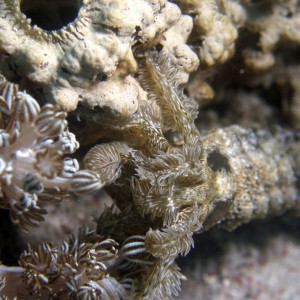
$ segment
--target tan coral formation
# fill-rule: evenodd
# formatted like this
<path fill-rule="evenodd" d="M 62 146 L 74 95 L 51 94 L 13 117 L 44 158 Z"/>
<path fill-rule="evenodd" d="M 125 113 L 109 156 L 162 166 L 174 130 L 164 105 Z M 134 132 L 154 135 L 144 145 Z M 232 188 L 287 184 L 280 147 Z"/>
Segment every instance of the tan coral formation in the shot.
<path fill-rule="evenodd" d="M 276 65 L 272 69 L 270 72 L 264 73 L 260 75 L 255 77 L 249 82 L 250 86 L 258 88 L 262 88 L 266 90 L 277 89 L 281 91 L 276 100 L 281 103 L 283 113 L 284 117 L 288 121 L 289 125 L 298 130 L 299 130 L 300 126 L 300 67 L 298 63 L 285 63 L 284 57 L 277 57 Z"/>
<path fill-rule="evenodd" d="M 277 215 L 286 210 L 299 206 L 297 183 L 297 173 L 300 166 L 297 152 L 299 147 L 299 141 L 296 136 L 291 132 L 286 132 L 278 128 L 274 129 L 272 134 L 266 130 L 245 129 L 238 126 L 232 126 L 227 128 L 213 130 L 203 138 L 203 142 L 206 146 L 207 156 L 208 163 L 217 174 L 217 181 L 214 185 L 218 190 L 218 194 L 222 204 L 223 199 L 234 199 L 228 211 L 225 215 L 223 220 L 220 219 L 221 225 L 228 229 L 232 230 L 241 224 L 248 222 L 254 218 L 263 218 L 270 214 Z M 224 210 L 224 201 L 221 210 Z"/>
<path fill-rule="evenodd" d="M 245 63 L 256 71 L 263 71 L 273 66 L 275 62 L 276 58 L 274 50 L 285 43 L 288 45 L 300 45 L 300 9 L 298 0 L 288 0 L 284 1 L 280 0 L 270 0 L 256 3 L 251 3 L 251 1 L 244 1 L 244 7 L 247 18 L 245 26 L 251 32 L 259 34 L 259 38 L 258 42 L 259 50 L 251 49 L 245 52 Z"/>
<path fill-rule="evenodd" d="M 237 41 L 243 36 L 241 33 L 247 31 L 257 35 L 257 45 L 249 44 L 247 49 L 243 52 L 243 57 L 246 65 L 252 69 L 259 72 L 269 69 L 275 64 L 276 58 L 274 51 L 285 43 L 288 45 L 299 45 L 300 41 L 300 28 L 299 1 L 295 0 L 289 0 L 285 1 L 279 0 L 254 1 L 248 0 L 212 0 L 196 1 L 192 0 L 186 1 L 180 0 L 176 0 L 183 12 L 193 16 L 193 30 L 189 40 L 198 50 L 200 61 L 205 66 L 211 67 L 225 62 L 234 55 Z"/>
<path fill-rule="evenodd" d="M 74 0 L 58 1 L 34 1 L 0 0 L 0 45 L 1 71 L 10 78 L 15 79 L 21 77 L 21 83 L 26 87 L 34 87 L 48 101 L 55 101 L 68 111 L 75 110 L 79 102 L 92 108 L 96 106 L 100 109 L 109 110 L 112 117 L 124 119 L 134 113 L 137 109 L 138 97 L 136 90 L 137 83 L 130 77 L 136 72 L 136 62 L 132 52 L 134 44 L 141 44 L 147 48 L 152 48 L 159 44 L 169 53 L 172 61 L 182 71 L 178 79 L 182 83 L 187 81 L 189 73 L 198 67 L 198 58 L 185 43 L 192 27 L 191 18 L 187 16 L 183 17 L 179 9 L 176 5 L 164 0 L 158 1 L 143 0 L 135 1 L 102 0 L 96 1 L 87 0 L 80 2 Z M 66 8 L 74 12 L 66 21 L 62 12 Z M 46 23 L 42 17 L 50 11 L 51 16 Z M 125 75 L 128 79 L 123 83 Z M 179 26 L 181 30 L 177 32 Z"/>
<path fill-rule="evenodd" d="M 208 66 L 223 63 L 230 58 L 234 54 L 235 46 L 235 42 L 238 36 L 238 29 L 244 21 L 244 12 L 234 2 L 230 1 L 207 0 L 203 1 L 192 0 L 188 1 L 180 0 L 175 1 L 178 3 L 185 13 L 193 15 L 194 26 L 192 38 L 200 44 L 199 49 L 199 53 L 200 61 L 204 63 Z"/>
<path fill-rule="evenodd" d="M 188 44 L 192 44 L 198 52 L 201 64 L 210 67 L 224 63 L 233 56 L 241 28 L 259 34 L 258 46 L 261 50 L 247 49 L 243 54 L 246 65 L 258 71 L 265 70 L 274 64 L 275 58 L 273 52 L 281 41 L 299 44 L 299 11 L 297 0 L 281 1 L 264 1 L 256 3 L 238 0 L 173 1 L 188 15 L 183 15 L 177 5 L 165 0 L 157 1 L 144 0 L 134 1 L 103 0 L 78 2 L 73 0 L 57 1 L 1 0 L 0 59 L 1 70 L 8 78 L 20 81 L 27 89 L 32 88 L 47 101 L 53 101 L 61 105 L 68 111 L 75 110 L 79 102 L 93 109 L 96 106 L 107 109 L 111 108 L 110 115 L 123 120 L 133 114 L 137 109 L 138 97 L 132 90 L 137 87 L 133 80 L 129 80 L 132 84 L 124 101 L 122 92 L 109 98 L 115 100 L 99 100 L 98 94 L 107 87 L 103 82 L 107 81 L 120 86 L 125 76 L 133 76 L 137 70 L 136 58 L 133 52 L 135 48 L 143 51 L 157 47 L 162 47 L 167 52 L 172 63 L 178 68 L 177 81 L 181 84 L 186 83 L 191 72 L 197 69 L 199 62 L 197 57 Z M 204 98 L 212 98 L 211 89 L 203 82 Z M 42 16 L 49 11 L 51 16 L 46 23 Z M 70 12 L 68 16 L 64 16 L 61 11 L 67 8 Z"/>
<path fill-rule="evenodd" d="M 71 299 L 169 299 L 179 294 L 181 281 L 185 279 L 176 263 L 177 257 L 188 253 L 193 245 L 193 235 L 219 226 L 230 230 L 251 220 L 299 209 L 299 134 L 283 129 L 245 129 L 237 125 L 205 132 L 199 131 L 195 124 L 198 112 L 196 103 L 185 95 L 182 84 L 187 81 L 189 73 L 197 68 L 199 61 L 187 43 L 197 50 L 205 68 L 216 67 L 233 57 L 240 27 L 269 39 L 261 23 L 251 19 L 250 11 L 265 7 L 277 21 L 276 8 L 287 5 L 296 9 L 295 1 L 268 0 L 260 2 L 231 0 L 175 1 L 156 0 L 120 1 L 115 0 L 57 1 L 28 2 L 24 1 L 0 0 L 2 19 L 0 25 L 1 70 L 8 76 L 49 100 L 59 103 L 68 111 L 75 110 L 80 102 L 81 106 L 70 118 L 70 124 L 83 115 L 82 131 L 87 137 L 92 121 L 99 141 L 90 150 L 82 149 L 82 162 L 88 170 L 77 171 L 78 163 L 67 159 L 63 166 L 54 159 L 64 153 L 54 152 L 63 132 L 68 136 L 74 150 L 78 146 L 75 137 L 66 133 L 66 113 L 48 103 L 42 109 L 34 99 L 24 92 L 18 92 L 16 85 L 5 81 L 1 89 L 0 107 L 2 127 L 0 144 L 2 189 L 4 196 L 0 203 L 3 207 L 12 209 L 17 204 L 17 217 L 22 217 L 31 225 L 27 214 L 30 207 L 36 208 L 37 196 L 44 200 L 40 182 L 48 189 L 50 172 L 72 172 L 65 178 L 56 177 L 69 190 L 81 196 L 105 186 L 113 204 L 100 215 L 95 232 L 86 232 L 70 242 L 64 242 L 60 249 L 50 244 L 44 244 L 36 251 L 30 248 L 20 256 L 20 267 L 14 270 L 0 265 L 0 289 L 13 297 L 15 293 L 2 277 L 9 281 L 12 271 L 16 271 L 22 292 L 38 297 L 64 297 Z M 280 39 L 275 39 L 267 47 L 261 40 L 262 51 L 256 52 L 267 60 L 252 66 L 256 70 L 261 70 L 269 64 L 267 58 L 275 58 L 272 53 Z M 50 127 L 61 131 L 45 140 L 33 136 L 34 141 L 24 138 L 23 133 L 42 132 Z M 50 23 L 42 24 L 35 14 L 48 8 L 53 12 Z M 58 11 L 69 4 L 75 11 L 65 23 Z M 12 194 L 15 188 L 31 195 L 27 200 Z M 28 178 L 25 166 L 29 165 L 37 174 Z M 297 79 L 291 83 L 297 97 Z M 213 92 L 208 87 L 200 98 Z M 285 38 L 280 28 L 275 26 L 275 31 Z M 193 16 L 183 15 L 174 1 L 183 11 Z M 31 143 L 29 148 L 20 145 L 24 142 Z M 33 223 L 40 216 L 32 215 Z M 22 160 L 24 152 L 28 161 Z M 51 195 L 56 196 L 56 191 L 51 190 Z M 12 214 L 12 221 L 19 222 Z"/>

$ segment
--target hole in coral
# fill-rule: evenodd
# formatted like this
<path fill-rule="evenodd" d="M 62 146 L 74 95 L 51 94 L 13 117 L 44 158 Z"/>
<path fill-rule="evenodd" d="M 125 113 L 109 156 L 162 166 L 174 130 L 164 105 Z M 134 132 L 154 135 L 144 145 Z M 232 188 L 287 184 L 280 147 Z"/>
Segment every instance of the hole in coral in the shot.
<path fill-rule="evenodd" d="M 223 170 L 226 172 L 231 172 L 231 168 L 227 157 L 217 151 L 213 151 L 209 153 L 207 157 L 207 162 L 208 164 L 214 172 Z"/>
<path fill-rule="evenodd" d="M 82 4 L 82 0 L 21 0 L 20 4 L 20 8 L 21 12 L 25 14 L 27 18 L 30 18 L 32 26 L 36 25 L 37 26 L 45 30 L 51 31 L 54 30 L 58 30 L 62 28 L 75 20 Z"/>
<path fill-rule="evenodd" d="M 155 49 L 156 49 L 159 54 L 162 50 L 163 48 L 163 45 L 159 44 L 157 45 L 156 45 Z"/>
<path fill-rule="evenodd" d="M 106 74 L 100 73 L 102 74 L 98 74 L 97 79 L 102 82 L 107 80 L 108 78 L 107 74 Z"/>

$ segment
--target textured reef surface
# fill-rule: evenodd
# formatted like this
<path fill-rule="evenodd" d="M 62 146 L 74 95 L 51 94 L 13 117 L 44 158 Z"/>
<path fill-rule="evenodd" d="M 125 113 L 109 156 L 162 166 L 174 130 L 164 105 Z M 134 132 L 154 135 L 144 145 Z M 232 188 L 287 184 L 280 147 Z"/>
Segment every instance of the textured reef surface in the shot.
<path fill-rule="evenodd" d="M 296 243 L 286 243 L 283 234 L 273 238 L 260 229 L 260 222 L 252 228 L 263 241 L 275 244 L 274 253 L 267 247 L 264 255 L 255 255 L 257 249 L 250 238 L 251 228 L 242 224 L 285 214 L 299 215 L 300 137 L 300 71 L 299 64 L 300 38 L 300 4 L 298 0 L 173 0 L 0 0 L 0 168 L 1 206 L 0 255 L 0 295 L 5 299 L 166 299 L 180 298 L 181 282 L 187 279 L 184 289 L 196 282 L 202 287 L 190 299 L 240 299 L 246 297 L 238 286 L 243 285 L 250 296 L 263 300 L 274 292 L 271 283 L 267 297 L 259 285 L 261 281 L 250 276 L 259 270 L 274 283 L 281 276 L 277 253 L 291 252 L 290 259 L 282 259 L 285 269 L 291 272 L 290 263 L 299 253 Z M 196 265 L 183 264 L 183 259 L 195 245 L 191 257 Z M 209 244 L 223 250 L 223 256 L 217 251 L 209 255 Z M 294 287 L 291 292 L 277 291 L 284 297 L 298 294 Z M 226 232 L 238 228 L 237 232 L 230 241 Z M 260 260 L 261 256 L 269 264 L 267 269 Z M 186 275 L 179 268 L 178 259 Z"/>

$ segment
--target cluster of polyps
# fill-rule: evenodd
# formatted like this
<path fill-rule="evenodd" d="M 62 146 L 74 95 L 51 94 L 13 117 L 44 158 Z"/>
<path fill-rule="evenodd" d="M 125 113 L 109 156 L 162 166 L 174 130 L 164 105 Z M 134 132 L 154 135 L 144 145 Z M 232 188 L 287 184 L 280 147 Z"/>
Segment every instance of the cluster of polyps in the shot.
<path fill-rule="evenodd" d="M 94 192 L 102 187 L 99 176 L 91 171 L 84 170 L 78 171 L 79 165 L 76 159 L 65 157 L 65 154 L 73 153 L 79 146 L 74 135 L 67 130 L 66 113 L 57 106 L 47 104 L 41 108 L 37 101 L 27 93 L 19 91 L 17 85 L 8 82 L 1 76 L 0 81 L 0 103 L 1 123 L 0 136 L 0 179 L 2 194 L 0 202 L 1 207 L 10 209 L 11 217 L 14 223 L 18 224 L 24 230 L 29 226 L 37 226 L 37 222 L 42 220 L 47 211 L 39 206 L 39 202 L 50 202 L 62 200 L 70 191 L 80 195 Z"/>
<path fill-rule="evenodd" d="M 116 271 L 121 263 L 131 255 L 131 251 L 134 246 L 130 241 L 124 246 L 125 250 L 119 252 L 119 244 L 111 239 L 105 239 L 99 235 L 92 231 L 82 230 L 77 237 L 72 236 L 69 242 L 64 242 L 60 248 L 55 247 L 52 243 L 44 243 L 35 250 L 30 246 L 21 255 L 19 261 L 20 267 L 9 267 L 0 265 L 0 295 L 13 298 L 16 295 L 23 299 L 63 299 L 90 300 L 94 299 L 109 300 L 123 300 L 128 299 L 126 292 L 127 285 L 123 284 L 123 281 Z M 10 284 L 14 281 L 14 285 Z"/>

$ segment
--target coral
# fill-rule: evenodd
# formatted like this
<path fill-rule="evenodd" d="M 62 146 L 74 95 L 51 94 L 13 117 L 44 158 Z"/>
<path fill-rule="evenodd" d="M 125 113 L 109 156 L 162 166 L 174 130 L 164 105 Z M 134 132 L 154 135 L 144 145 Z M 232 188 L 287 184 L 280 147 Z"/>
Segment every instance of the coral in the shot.
<path fill-rule="evenodd" d="M 190 14 L 194 16 L 193 21 L 194 22 L 193 33 L 191 39 L 198 42 L 200 41 L 199 53 L 200 61 L 204 63 L 208 66 L 223 63 L 234 55 L 235 43 L 238 36 L 238 29 L 244 22 L 245 18 L 243 10 L 233 1 L 227 1 L 209 0 L 201 1 L 193 0 L 187 1 L 181 0 L 177 0 L 176 3 L 178 3 L 185 13 Z"/>
<path fill-rule="evenodd" d="M 0 79 L 1 122 L 2 128 L 0 133 L 1 137 L 0 153 L 1 169 L 0 177 L 2 198 L 0 204 L 2 208 L 10 209 L 10 214 L 14 223 L 20 226 L 23 230 L 27 230 L 29 226 L 38 226 L 38 222 L 43 221 L 46 210 L 40 207 L 41 203 L 60 201 L 67 197 L 69 190 L 79 195 L 98 191 L 102 186 L 98 175 L 86 170 L 78 171 L 80 165 L 76 159 L 68 158 L 63 155 L 72 153 L 80 146 L 74 135 L 67 130 L 66 114 L 57 106 L 47 104 L 41 108 L 36 100 L 25 92 L 19 91 L 17 85 L 7 82 L 3 76 Z"/>
<path fill-rule="evenodd" d="M 187 1 L 175 0 L 184 12 L 193 16 L 193 31 L 190 38 L 191 42 L 197 45 L 199 52 L 200 61 L 209 67 L 223 63 L 233 56 L 235 51 L 235 45 L 239 37 L 238 30 L 246 30 L 250 32 L 254 35 L 258 35 L 257 46 L 255 49 L 252 42 L 247 50 L 243 53 L 245 64 L 252 69 L 258 72 L 268 69 L 274 65 L 276 58 L 274 54 L 274 50 L 286 43 L 290 45 L 299 45 L 300 40 L 299 33 L 299 4 L 297 0 L 280 1 L 280 0 L 259 1 L 243 0 L 223 0 Z"/>
<path fill-rule="evenodd" d="M 12 275 L 24 278 L 24 284 L 20 285 L 19 295 L 31 292 L 31 297 L 40 298 L 44 296 L 73 298 L 120 299 L 127 297 L 134 299 L 170 299 L 178 294 L 181 281 L 185 279 L 175 262 L 178 255 L 186 255 L 193 245 L 193 234 L 218 226 L 231 230 L 242 224 L 256 218 L 263 218 L 268 214 L 276 215 L 288 210 L 298 208 L 297 171 L 299 167 L 299 144 L 297 135 L 278 129 L 271 133 L 265 130 L 249 130 L 237 126 L 211 131 L 201 136 L 194 123 L 197 108 L 181 91 L 176 80 L 176 74 L 165 53 L 148 53 L 140 61 L 140 81 L 143 88 L 149 91 L 148 99 L 122 130 L 136 136 L 144 136 L 144 142 L 140 144 L 114 142 L 97 145 L 88 152 L 84 160 L 86 167 L 92 171 L 78 171 L 70 180 L 71 189 L 79 195 L 98 188 L 100 184 L 110 185 L 115 204 L 98 218 L 96 233 L 80 236 L 78 240 L 64 243 L 60 252 L 49 244 L 45 244 L 36 251 L 30 248 L 20 256 L 20 267 Z M 13 109 L 20 123 L 34 121 L 38 131 L 56 136 L 63 130 L 57 130 L 56 122 L 49 122 L 51 131 L 41 120 L 44 114 L 51 120 L 53 110 L 49 104 L 34 117 L 18 108 L 20 94 L 13 84 L 5 83 L 5 87 L 15 88 L 12 98 L 6 96 L 6 103 L 10 103 L 7 99 L 13 99 Z M 181 142 L 165 138 L 163 127 L 170 128 L 177 133 Z M 10 268 L 3 267 L 2 274 L 9 282 Z M 49 175 L 49 168 L 43 167 L 41 176 Z M 99 179 L 92 181 L 90 175 L 96 173 Z M 3 289 L 8 294 L 10 285 L 6 284 Z M 34 109 L 39 106 L 32 100 Z M 124 270 L 123 262 L 127 262 Z M 53 161 L 50 166 L 56 166 Z"/>
<path fill-rule="evenodd" d="M 20 258 L 20 268 L 9 269 L 0 271 L 2 273 L 11 273 L 6 277 L 6 281 L 10 281 L 14 278 L 18 280 L 17 289 L 17 293 L 22 297 L 30 297 L 36 299 L 50 298 L 61 299 L 101 299 L 125 299 L 125 291 L 122 285 L 113 277 L 109 277 L 109 271 L 113 266 L 118 257 L 118 244 L 109 238 L 105 240 L 92 232 L 82 232 L 78 238 L 71 239 L 70 242 L 64 242 L 60 252 L 50 244 L 43 244 L 36 252 L 31 248 L 23 252 Z M 7 296 L 15 295 L 16 291 L 10 290 L 8 284 L 3 286 L 3 291 Z"/>
<path fill-rule="evenodd" d="M 122 1 L 115 0 L 57 1 L 32 1 L 0 0 L 0 69 L 10 81 L 0 77 L 0 151 L 1 207 L 9 209 L 12 221 L 24 230 L 40 225 L 47 208 L 44 203 L 75 199 L 84 203 L 87 194 L 94 194 L 94 200 L 98 201 L 98 189 L 105 188 L 108 206 L 102 211 L 94 211 L 94 230 L 85 230 L 61 245 L 43 241 L 36 247 L 30 246 L 20 254 L 18 267 L 0 266 L 0 296 L 33 299 L 171 299 L 179 294 L 181 283 L 185 278 L 177 264 L 177 257 L 187 255 L 194 245 L 193 234 L 220 228 L 231 231 L 245 222 L 291 211 L 299 211 L 299 135 L 296 131 L 297 112 L 287 114 L 293 116 L 293 126 L 279 126 L 278 116 L 272 116 L 272 112 L 282 113 L 276 89 L 265 102 L 265 89 L 272 89 L 274 82 L 289 87 L 280 89 L 297 109 L 297 71 L 292 56 L 290 66 L 285 72 L 287 56 L 279 47 L 281 38 L 297 44 L 297 35 L 289 36 L 284 26 L 297 22 L 298 5 L 295 1 L 270 0 L 261 2 L 229 0 L 179 1 L 154 0 Z M 222 117 L 212 122 L 212 130 L 203 115 L 223 99 L 228 101 L 214 112 Z M 236 110 L 245 115 L 236 121 L 256 128 L 244 128 L 240 125 L 224 126 Z M 192 50 L 197 50 L 202 65 L 193 79 L 193 86 L 185 86 L 191 72 L 197 69 L 200 60 Z M 260 44 L 252 66 L 248 54 L 259 36 Z M 268 59 L 277 64 L 272 73 L 257 74 L 270 67 Z M 44 23 L 43 13 L 49 10 L 52 16 Z M 76 153 L 79 145 L 71 129 L 84 144 Z M 248 117 L 250 110 L 255 110 L 256 118 Z M 18 282 L 18 290 L 12 290 L 12 282 Z M 286 81 L 281 79 L 282 73 L 288 74 Z M 248 42 L 242 35 L 251 33 Z M 198 104 L 202 107 L 198 120 Z M 284 93 L 293 91 L 294 97 Z M 187 94 L 197 95 L 192 100 Z M 259 7 L 262 15 L 256 16 Z M 62 13 L 68 7 L 69 14 Z M 202 132 L 195 124 L 201 124 Z M 85 169 L 79 169 L 81 163 Z"/>
<path fill-rule="evenodd" d="M 270 214 L 276 215 L 299 206 L 297 180 L 299 142 L 296 134 L 278 129 L 271 133 L 265 130 L 251 130 L 235 126 L 208 132 L 202 138 L 193 123 L 195 108 L 191 107 L 172 78 L 174 72 L 164 57 L 157 58 L 151 54 L 141 64 L 141 82 L 143 87 L 150 90 L 150 100 L 133 121 L 133 127 L 138 122 L 142 134 L 146 140 L 138 151 L 120 143 L 98 145 L 91 149 L 85 158 L 86 166 L 96 172 L 109 184 L 116 179 L 114 189 L 124 189 L 126 185 L 126 174 L 131 180 L 132 199 L 113 193 L 117 205 L 123 207 L 126 200 L 134 203 L 133 213 L 142 216 L 150 228 L 144 233 L 146 251 L 156 258 L 156 262 L 146 268 L 147 279 L 135 278 L 135 286 L 140 286 L 142 291 L 135 291 L 133 298 L 144 297 L 148 299 L 160 298 L 164 295 L 176 295 L 177 291 L 168 290 L 161 286 L 157 290 L 154 286 L 161 276 L 167 276 L 162 269 L 172 273 L 170 281 L 178 282 L 183 279 L 174 268 L 174 260 L 179 254 L 186 255 L 193 244 L 192 233 L 207 230 L 217 225 L 230 230 L 255 218 L 263 218 Z M 162 129 L 164 122 L 173 124 L 172 128 L 182 134 L 183 144 L 174 145 L 164 137 Z M 120 239 L 117 232 L 120 225 L 114 221 L 111 213 L 100 219 L 102 224 L 110 224 L 110 236 Z M 158 115 L 154 102 L 161 106 L 163 119 Z M 124 219 L 125 224 L 130 228 L 130 223 Z M 105 153 L 113 154 L 105 159 Z M 123 213 L 129 214 L 127 207 Z M 128 227 L 124 239 L 130 231 Z M 155 123 L 149 123 L 149 118 Z"/>
<path fill-rule="evenodd" d="M 222 225 L 231 230 L 243 223 L 247 222 L 254 218 L 265 218 L 267 214 L 277 215 L 286 210 L 295 208 L 299 205 L 297 183 L 297 173 L 299 169 L 298 153 L 299 141 L 296 134 L 278 128 L 274 129 L 272 133 L 266 130 L 244 129 L 238 126 L 233 126 L 228 128 L 215 130 L 203 137 L 203 141 L 206 145 L 208 165 L 219 174 L 216 180 L 221 183 L 221 188 L 219 193 L 220 205 L 224 207 L 224 194 L 227 199 L 233 199 L 233 203 L 226 214 L 225 218 L 221 221 Z M 230 148 L 226 145 L 232 145 Z"/>
<path fill-rule="evenodd" d="M 300 68 L 298 63 L 286 63 L 284 57 L 277 55 L 276 64 L 272 69 L 272 72 L 264 73 L 252 79 L 250 82 L 251 85 L 257 87 L 261 87 L 267 90 L 276 89 L 280 90 L 282 95 L 278 95 L 279 100 L 282 104 L 284 116 L 288 121 L 293 128 L 298 129 L 300 128 L 300 89 L 299 91 L 300 83 Z"/>
<path fill-rule="evenodd" d="M 259 34 L 259 50 L 249 49 L 244 53 L 246 64 L 257 71 L 266 70 L 274 65 L 276 58 L 273 52 L 280 46 L 284 44 L 293 45 L 299 45 L 300 41 L 300 36 L 299 32 L 300 26 L 300 18 L 299 3 L 297 0 L 279 1 L 264 1 L 252 4 L 251 1 L 245 1 L 244 8 L 247 16 L 247 20 L 245 26 L 249 31 Z"/>
<path fill-rule="evenodd" d="M 104 115 L 110 114 L 109 119 L 117 123 L 132 115 L 137 109 L 138 104 L 137 83 L 132 77 L 136 70 L 136 61 L 133 55 L 133 45 L 138 44 L 145 48 L 152 48 L 160 44 L 169 53 L 173 62 L 181 71 L 178 81 L 186 82 L 189 73 L 198 67 L 198 58 L 185 43 L 192 27 L 191 18 L 187 16 L 182 16 L 178 6 L 167 1 L 148 1 L 144 0 L 134 1 L 129 0 L 93 1 L 88 0 L 80 2 L 71 0 L 48 2 L 23 1 L 3 0 L 0 3 L 0 35 L 1 71 L 9 78 L 21 78 L 20 82 L 27 90 L 31 88 L 49 102 L 53 100 L 68 111 L 75 110 L 79 102 L 91 109 L 97 108 L 99 112 L 104 110 Z M 43 16 L 50 13 L 51 17 L 45 22 Z M 62 14 L 66 9 L 70 11 L 69 15 Z"/>

